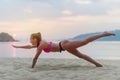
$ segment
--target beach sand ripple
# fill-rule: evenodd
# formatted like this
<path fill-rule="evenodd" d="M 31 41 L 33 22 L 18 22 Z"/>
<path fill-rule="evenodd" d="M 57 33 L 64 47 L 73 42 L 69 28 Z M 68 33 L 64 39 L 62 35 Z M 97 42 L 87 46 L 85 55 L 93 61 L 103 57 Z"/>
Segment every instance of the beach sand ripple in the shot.
<path fill-rule="evenodd" d="M 83 60 L 75 59 L 39 59 L 35 68 L 33 70 L 31 67 L 32 59 L 30 58 L 1 58 L 0 61 L 0 80 L 110 80 L 120 80 L 120 63 L 119 65 L 120 60 L 96 60 L 99 62 L 103 64 L 105 66 L 101 68 L 97 68 L 93 65 Z"/>

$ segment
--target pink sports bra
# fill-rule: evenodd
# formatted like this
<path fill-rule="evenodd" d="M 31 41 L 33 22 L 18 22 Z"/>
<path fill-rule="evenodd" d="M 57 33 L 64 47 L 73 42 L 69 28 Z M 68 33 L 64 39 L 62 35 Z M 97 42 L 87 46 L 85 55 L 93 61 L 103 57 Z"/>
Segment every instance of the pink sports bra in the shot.
<path fill-rule="evenodd" d="M 48 47 L 44 49 L 43 48 L 44 52 L 49 53 L 51 51 L 52 45 L 54 43 L 50 42 Z"/>

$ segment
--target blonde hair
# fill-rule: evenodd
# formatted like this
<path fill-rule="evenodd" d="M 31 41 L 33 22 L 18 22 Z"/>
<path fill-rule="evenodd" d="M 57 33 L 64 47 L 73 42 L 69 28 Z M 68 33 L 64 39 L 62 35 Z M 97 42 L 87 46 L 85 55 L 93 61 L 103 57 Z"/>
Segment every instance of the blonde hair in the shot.
<path fill-rule="evenodd" d="M 42 40 L 41 33 L 39 32 L 37 33 L 35 33 L 31 34 L 31 39 L 37 39 L 37 47 L 38 47 L 41 40 Z"/>

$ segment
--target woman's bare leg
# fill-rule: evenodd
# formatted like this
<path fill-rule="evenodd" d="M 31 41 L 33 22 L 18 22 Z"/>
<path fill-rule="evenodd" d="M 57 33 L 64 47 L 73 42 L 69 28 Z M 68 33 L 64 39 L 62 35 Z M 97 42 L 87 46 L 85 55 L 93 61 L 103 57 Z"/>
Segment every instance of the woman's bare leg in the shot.
<path fill-rule="evenodd" d="M 100 38 L 110 36 L 115 36 L 115 34 L 113 33 L 108 32 L 104 32 L 104 33 L 93 36 L 90 37 L 84 40 L 86 41 L 84 42 L 88 43 Z"/>
<path fill-rule="evenodd" d="M 104 33 L 93 36 L 90 37 L 84 40 L 72 41 L 66 44 L 68 46 L 71 48 L 77 48 L 85 45 L 97 39 L 104 37 L 111 36 L 115 36 L 115 34 L 114 33 L 104 32 Z"/>
<path fill-rule="evenodd" d="M 70 53 L 78 57 L 90 62 L 94 64 L 98 67 L 102 67 L 103 66 L 99 63 L 95 61 L 95 60 L 88 56 L 79 52 L 79 51 L 75 49 L 82 46 L 83 46 L 89 43 L 90 42 L 91 42 L 102 37 L 113 36 L 115 36 L 115 34 L 107 32 L 104 32 L 104 33 L 93 36 L 90 37 L 82 41 L 78 40 L 80 41 L 64 41 L 62 45 L 62 47 Z"/>
<path fill-rule="evenodd" d="M 94 60 L 90 57 L 86 55 L 79 52 L 79 51 L 75 49 L 73 50 L 68 50 L 68 52 L 78 57 L 79 58 L 81 58 L 95 65 L 97 66 L 95 67 L 104 67 L 102 65 Z"/>

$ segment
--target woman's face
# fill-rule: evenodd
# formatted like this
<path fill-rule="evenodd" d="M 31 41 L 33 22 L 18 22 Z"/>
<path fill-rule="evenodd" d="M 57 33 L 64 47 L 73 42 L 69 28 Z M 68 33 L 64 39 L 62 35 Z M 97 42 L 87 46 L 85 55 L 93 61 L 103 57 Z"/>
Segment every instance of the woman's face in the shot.
<path fill-rule="evenodd" d="M 37 45 L 37 39 L 33 38 L 35 39 L 31 38 L 30 41 L 31 44 L 35 46 Z"/>

